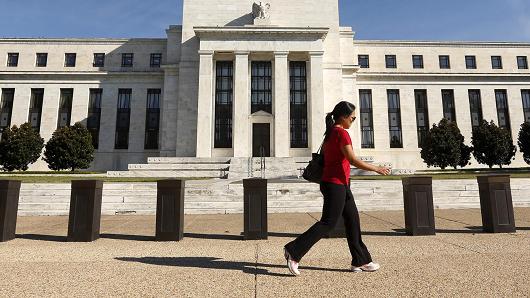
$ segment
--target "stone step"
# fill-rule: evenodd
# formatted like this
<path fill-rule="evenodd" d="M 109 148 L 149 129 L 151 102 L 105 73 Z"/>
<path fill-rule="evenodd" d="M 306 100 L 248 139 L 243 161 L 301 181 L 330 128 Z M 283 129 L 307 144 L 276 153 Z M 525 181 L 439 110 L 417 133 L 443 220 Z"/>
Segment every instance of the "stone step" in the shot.
<path fill-rule="evenodd" d="M 231 157 L 207 158 L 184 157 L 148 157 L 148 164 L 229 164 Z"/>
<path fill-rule="evenodd" d="M 151 178 L 155 177 L 166 178 L 183 178 L 181 179 L 190 178 L 222 178 L 226 176 L 226 171 L 213 170 L 209 171 L 208 170 L 194 171 L 165 170 L 158 170 L 154 171 L 148 170 L 142 171 L 107 171 L 107 177 L 146 177 Z"/>
<path fill-rule="evenodd" d="M 128 171 L 142 171 L 146 170 L 150 171 L 167 170 L 190 171 L 213 171 L 211 170 L 222 171 L 220 170 L 229 171 L 229 164 L 221 164 L 217 163 L 209 164 L 167 164 L 164 163 L 160 164 L 128 164 Z"/>

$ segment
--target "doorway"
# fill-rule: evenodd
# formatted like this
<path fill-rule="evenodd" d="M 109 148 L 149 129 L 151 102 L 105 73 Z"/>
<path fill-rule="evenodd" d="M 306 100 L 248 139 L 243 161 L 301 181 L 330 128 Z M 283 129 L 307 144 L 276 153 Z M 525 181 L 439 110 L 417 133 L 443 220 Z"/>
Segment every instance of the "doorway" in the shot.
<path fill-rule="evenodd" d="M 253 123 L 253 129 L 252 133 L 253 137 L 252 148 L 252 157 L 270 157 L 270 123 Z"/>

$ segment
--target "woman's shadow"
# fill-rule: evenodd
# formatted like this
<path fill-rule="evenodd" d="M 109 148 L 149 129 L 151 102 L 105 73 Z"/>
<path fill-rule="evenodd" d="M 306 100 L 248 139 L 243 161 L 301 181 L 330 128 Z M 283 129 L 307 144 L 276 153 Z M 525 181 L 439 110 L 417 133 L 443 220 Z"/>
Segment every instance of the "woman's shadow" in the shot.
<path fill-rule="evenodd" d="M 268 270 L 260 267 L 273 268 L 284 268 L 287 270 L 286 266 L 271 264 L 246 262 L 230 261 L 225 261 L 220 258 L 210 257 L 142 257 L 138 258 L 132 257 L 117 257 L 116 260 L 131 262 L 136 262 L 153 265 L 185 267 L 211 269 L 231 270 L 235 270 L 254 275 L 280 276 L 292 276 L 289 274 L 285 274 L 269 272 Z M 305 266 L 301 266 L 300 269 L 325 271 L 340 272 L 349 272 L 345 269 L 336 269 L 313 267 Z"/>

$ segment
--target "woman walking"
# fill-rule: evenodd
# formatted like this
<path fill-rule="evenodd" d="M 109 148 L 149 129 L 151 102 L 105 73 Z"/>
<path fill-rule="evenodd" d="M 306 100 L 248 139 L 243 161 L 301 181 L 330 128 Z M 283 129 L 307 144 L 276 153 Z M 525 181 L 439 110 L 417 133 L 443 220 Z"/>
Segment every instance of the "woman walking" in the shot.
<path fill-rule="evenodd" d="M 349 185 L 350 169 L 350 164 L 361 169 L 375 172 L 382 175 L 390 174 L 390 169 L 385 167 L 375 167 L 356 158 L 352 148 L 352 143 L 347 131 L 355 120 L 355 106 L 351 103 L 343 101 L 336 105 L 332 112 L 326 115 L 326 130 L 323 147 L 324 161 L 323 177 L 319 186 L 324 198 L 323 210 L 321 220 L 317 222 L 304 233 L 284 247 L 284 253 L 289 271 L 294 275 L 299 275 L 298 265 L 300 261 L 313 245 L 335 228 L 339 217 L 343 215 L 348 245 L 352 257 L 351 268 L 352 272 L 375 271 L 379 269 L 380 265 L 372 261 L 369 251 L 362 241 L 358 211 Z"/>

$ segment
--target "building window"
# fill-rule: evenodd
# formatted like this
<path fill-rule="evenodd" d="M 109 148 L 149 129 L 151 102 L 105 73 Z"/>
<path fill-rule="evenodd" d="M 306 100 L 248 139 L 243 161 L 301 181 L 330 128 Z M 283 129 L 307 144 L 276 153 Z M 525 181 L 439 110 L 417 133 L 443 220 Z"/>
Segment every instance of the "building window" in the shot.
<path fill-rule="evenodd" d="M 510 121 L 508 104 L 507 95 L 507 91 L 505 90 L 495 90 L 495 94 L 496 102 L 497 112 L 499 127 L 505 128 L 507 130 L 511 133 L 511 128 Z"/>
<path fill-rule="evenodd" d="M 424 68 L 423 60 L 423 56 L 421 55 L 414 55 L 412 56 L 413 64 L 413 68 L 417 69 L 421 69 Z"/>
<path fill-rule="evenodd" d="M 390 148 L 403 148 L 402 133 L 401 123 L 400 106 L 400 99 L 399 90 L 387 90 L 388 110 L 388 115 L 390 138 Z"/>
<path fill-rule="evenodd" d="M 132 53 L 123 53 L 122 56 L 122 61 L 121 66 L 124 67 L 131 67 L 133 66 L 134 54 Z"/>
<path fill-rule="evenodd" d="M 47 60 L 48 54 L 46 53 L 37 53 L 36 56 L 36 66 L 39 67 L 46 67 L 47 65 Z"/>
<path fill-rule="evenodd" d="M 40 130 L 42 111 L 43 101 L 44 89 L 31 89 L 31 95 L 29 111 L 28 121 L 34 129 L 38 132 L 40 132 Z"/>
<path fill-rule="evenodd" d="M 216 148 L 232 148 L 233 118 L 233 61 L 216 61 L 215 110 L 215 123 L 214 146 Z"/>
<path fill-rule="evenodd" d="M 518 69 L 528 69 L 528 65 L 527 56 L 518 56 L 517 59 Z"/>
<path fill-rule="evenodd" d="M 369 68 L 369 55 L 358 55 L 358 64 L 359 64 L 361 68 Z"/>
<path fill-rule="evenodd" d="M 11 127 L 11 121 L 13 104 L 14 98 L 15 89 L 9 88 L 3 88 L 2 92 L 0 104 L 0 141 L 2 133 L 5 129 Z"/>
<path fill-rule="evenodd" d="M 422 148 L 429 129 L 428 105 L 427 100 L 427 90 L 414 90 L 415 95 L 416 117 L 417 126 L 418 148 Z"/>
<path fill-rule="evenodd" d="M 115 149 L 128 149 L 128 144 L 130 121 L 130 104 L 132 93 L 132 89 L 119 89 L 117 108 L 116 128 L 115 143 Z"/>
<path fill-rule="evenodd" d="M 373 116 L 372 95 L 372 91 L 368 89 L 364 90 L 359 90 L 360 105 L 360 109 L 361 141 L 361 148 L 374 148 L 374 133 Z"/>
<path fill-rule="evenodd" d="M 456 122 L 455 100 L 454 99 L 454 90 L 442 90 L 442 101 L 444 118 L 450 121 L 455 122 Z"/>
<path fill-rule="evenodd" d="M 104 67 L 105 61 L 105 53 L 94 53 L 93 66 L 94 67 Z"/>
<path fill-rule="evenodd" d="M 291 148 L 308 148 L 308 123 L 307 100 L 307 78 L 306 61 L 292 61 L 290 64 L 290 132 Z"/>
<path fill-rule="evenodd" d="M 470 109 L 471 119 L 472 128 L 475 128 L 479 126 L 483 119 L 482 107 L 481 100 L 481 95 L 480 90 L 476 89 L 478 90 L 468 90 L 469 98 Z"/>
<path fill-rule="evenodd" d="M 57 128 L 65 127 L 66 126 L 70 126 L 73 96 L 73 89 L 61 89 L 60 92 L 60 101 L 59 106 L 58 119 Z"/>
<path fill-rule="evenodd" d="M 150 67 L 157 68 L 161 66 L 162 58 L 162 54 L 158 53 L 152 53 L 150 56 Z"/>
<path fill-rule="evenodd" d="M 501 56 L 491 56 L 491 61 L 493 70 L 494 69 L 501 69 L 503 68 L 502 64 L 502 60 Z"/>
<path fill-rule="evenodd" d="M 148 89 L 147 96 L 146 122 L 145 139 L 145 149 L 158 149 L 159 134 L 160 112 L 160 105 L 161 89 Z"/>
<path fill-rule="evenodd" d="M 469 69 L 476 69 L 477 67 L 476 61 L 476 57 L 474 56 L 465 56 L 466 68 Z"/>
<path fill-rule="evenodd" d="M 252 76 L 251 80 L 251 114 L 261 110 L 272 114 L 272 67 L 270 61 L 253 61 L 251 65 L 252 70 L 251 71 Z"/>
<path fill-rule="evenodd" d="M 387 68 L 397 68 L 397 66 L 396 55 L 385 55 L 386 67 Z"/>
<path fill-rule="evenodd" d="M 521 90 L 522 95 L 523 107 L 524 116 L 525 122 L 526 122 L 530 123 L 530 90 Z"/>
<path fill-rule="evenodd" d="M 7 63 L 7 67 L 16 67 L 18 66 L 19 54 L 20 53 L 8 53 Z"/>
<path fill-rule="evenodd" d="M 64 66 L 67 67 L 75 67 L 76 63 L 76 54 L 74 53 L 66 53 L 65 56 L 65 61 Z"/>
<path fill-rule="evenodd" d="M 439 58 L 439 65 L 440 69 L 450 69 L 450 57 L 447 55 L 440 55 Z"/>
<path fill-rule="evenodd" d="M 99 141 L 99 135 L 101 114 L 102 94 L 102 89 L 90 89 L 89 103 L 88 108 L 87 127 L 92 137 L 92 143 L 95 149 L 98 149 Z"/>

